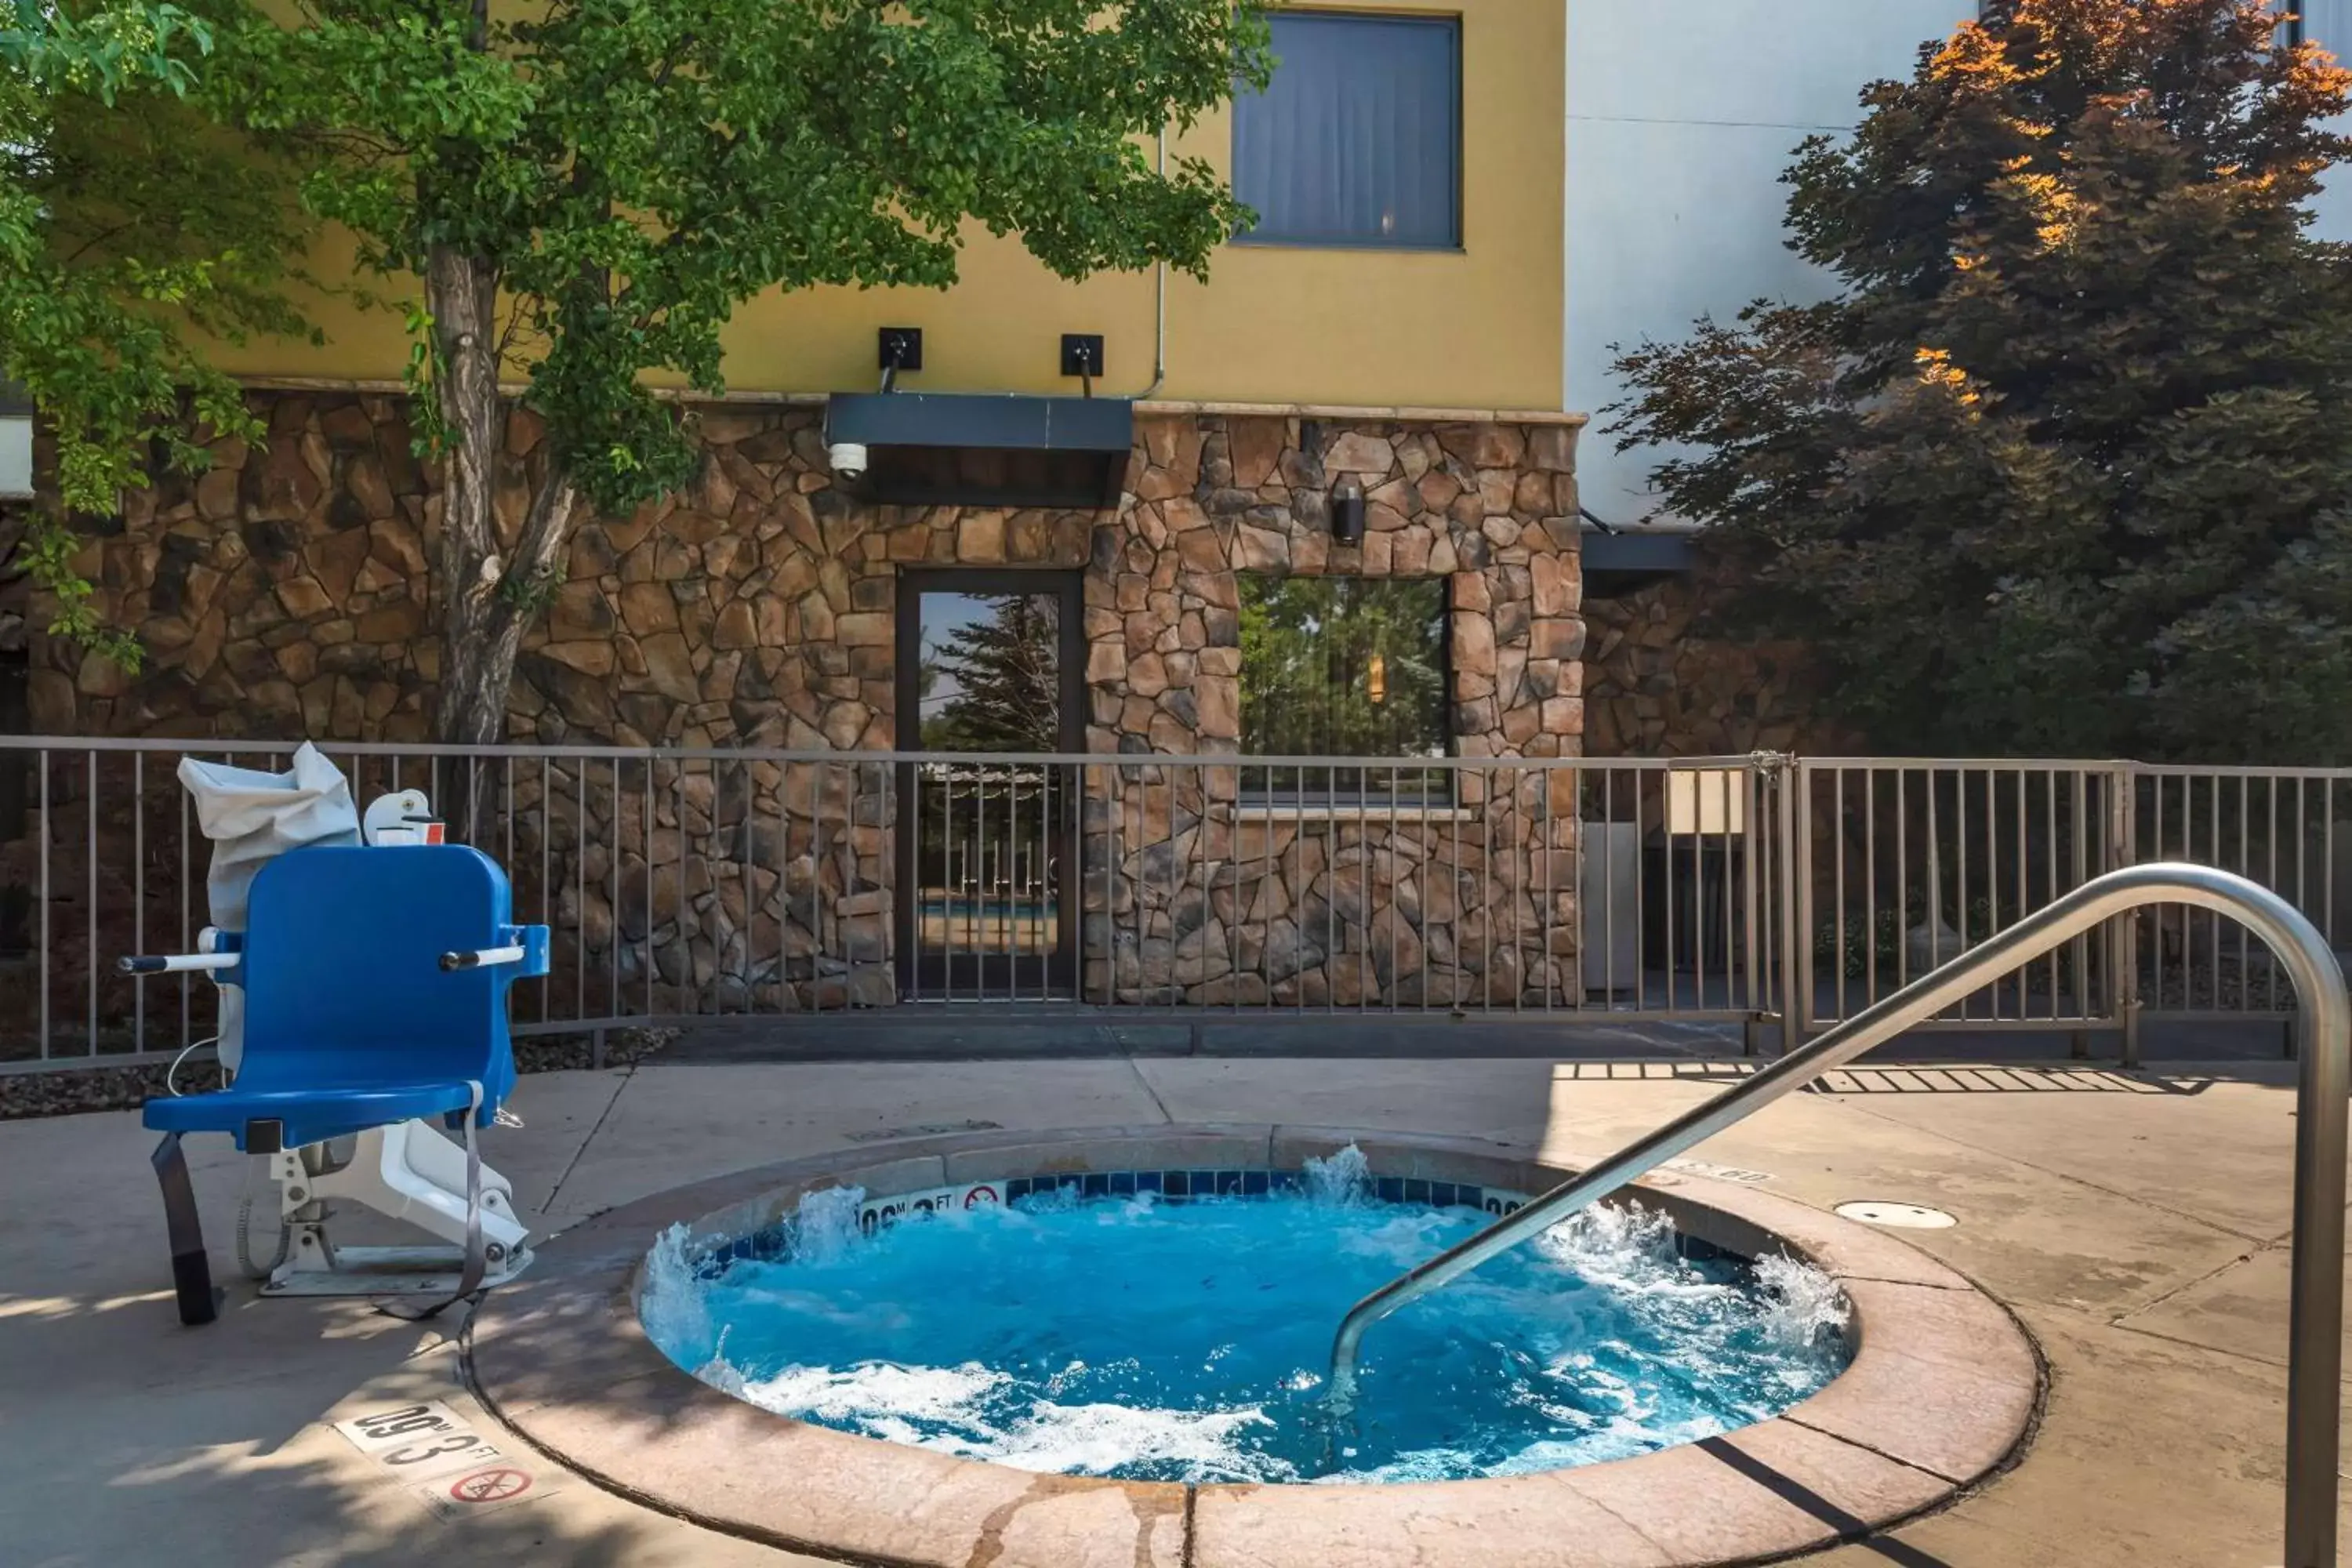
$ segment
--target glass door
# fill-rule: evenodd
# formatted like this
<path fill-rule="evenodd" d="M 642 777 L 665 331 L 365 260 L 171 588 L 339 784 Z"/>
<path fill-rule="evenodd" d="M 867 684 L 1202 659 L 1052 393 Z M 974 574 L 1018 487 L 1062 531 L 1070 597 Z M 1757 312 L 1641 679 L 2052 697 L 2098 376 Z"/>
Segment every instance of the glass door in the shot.
<path fill-rule="evenodd" d="M 940 571 L 906 573 L 899 581 L 897 694 L 902 747 L 926 755 L 899 769 L 898 943 L 900 991 L 910 1001 L 974 1001 L 1067 994 L 1074 982 L 1076 927 L 1073 884 L 1078 780 L 1074 770 L 1011 757 L 1082 750 L 1081 579 L 1076 573 Z"/>

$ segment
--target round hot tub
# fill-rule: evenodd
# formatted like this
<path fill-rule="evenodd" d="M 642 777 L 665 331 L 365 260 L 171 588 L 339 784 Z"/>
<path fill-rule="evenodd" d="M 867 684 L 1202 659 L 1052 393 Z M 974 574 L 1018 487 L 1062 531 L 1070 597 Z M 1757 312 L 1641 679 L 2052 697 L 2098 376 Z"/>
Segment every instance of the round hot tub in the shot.
<path fill-rule="evenodd" d="M 1001 1173 L 921 1194 L 871 1194 L 854 1185 L 809 1193 L 782 1222 L 698 1258 L 683 1225 L 654 1248 L 639 1311 L 655 1342 L 686 1371 L 765 1410 L 862 1435 L 1034 1470 L 1176 1482 L 1417 1481 L 1514 1474 L 1629 1457 L 1768 1419 L 1823 1387 L 1849 1361 L 1843 1292 L 1812 1266 L 1778 1253 L 1750 1261 L 1678 1233 L 1661 1209 L 1639 1203 L 1581 1214 L 1386 1322 L 1369 1342 L 1358 1398 L 1344 1422 L 1331 1418 L 1322 1383 L 1333 1327 L 1355 1300 L 1525 1202 L 1528 1194 L 1471 1184 L 1377 1176 L 1359 1147 L 1291 1169 L 1172 1169 Z"/>
<path fill-rule="evenodd" d="M 1747 1187 L 1680 1173 L 1660 1173 L 1373 1327 L 1355 1408 L 1334 1420 L 1320 1387 L 1333 1328 L 1352 1300 L 1573 1172 L 1482 1142 L 1320 1129 L 1165 1128 L 946 1137 L 745 1173 L 637 1203 L 556 1237 L 532 1277 L 489 1298 L 471 1325 L 468 1364 L 483 1398 L 536 1445 L 608 1487 L 726 1530 L 845 1561 L 1059 1568 L 1066 1564 L 1588 1563 L 1602 1568 L 1751 1562 L 1853 1537 L 1939 1503 L 2002 1465 L 2029 1431 L 2039 1397 L 2039 1361 L 2011 1317 L 1958 1275 L 1891 1237 Z"/>

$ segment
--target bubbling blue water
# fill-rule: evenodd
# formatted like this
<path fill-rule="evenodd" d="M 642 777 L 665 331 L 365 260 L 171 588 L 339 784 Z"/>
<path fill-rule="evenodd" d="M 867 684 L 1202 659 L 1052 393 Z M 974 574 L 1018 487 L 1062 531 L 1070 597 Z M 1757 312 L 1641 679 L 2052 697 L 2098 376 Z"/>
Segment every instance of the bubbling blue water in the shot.
<path fill-rule="evenodd" d="M 1775 1415 L 1822 1387 L 1847 1362 L 1844 1299 L 1823 1275 L 1787 1259 L 1697 1261 L 1678 1254 L 1666 1219 L 1638 1208 L 1603 1207 L 1578 1216 L 1395 1315 L 1368 1334 L 1358 1408 L 1345 1428 L 1332 1428 L 1320 1396 L 1332 1331 L 1353 1300 L 1486 1223 L 1477 1212 L 1369 1202 L 1360 1156 L 1309 1173 L 1306 1195 L 1167 1202 L 1147 1197 L 1077 1200 L 1075 1190 L 858 1235 L 856 1191 L 813 1194 L 790 1226 L 789 1261 L 731 1260 L 717 1277 L 698 1278 L 677 1230 L 656 1247 L 640 1309 L 649 1334 L 673 1360 L 719 1388 L 779 1415 L 1034 1470 L 1185 1481 L 1426 1480 L 1528 1472 L 1622 1458 L 1722 1432 Z"/>

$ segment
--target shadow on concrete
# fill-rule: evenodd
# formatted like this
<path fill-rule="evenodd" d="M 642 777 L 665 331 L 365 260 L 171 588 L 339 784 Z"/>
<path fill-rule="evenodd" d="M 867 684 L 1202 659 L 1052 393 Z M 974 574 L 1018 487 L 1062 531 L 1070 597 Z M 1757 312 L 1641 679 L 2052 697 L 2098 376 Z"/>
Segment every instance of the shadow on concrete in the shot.
<path fill-rule="evenodd" d="M 2221 1081 L 2276 1081 L 2280 1087 L 2293 1087 L 2293 1074 L 2219 1067 L 2187 1072 L 2132 1070 L 2099 1066 L 2064 1066 L 1882 1063 L 1869 1060 L 1831 1070 L 1806 1086 L 1800 1092 L 1829 1096 L 1902 1096 L 1973 1094 L 2080 1095 L 2095 1094 L 2195 1098 Z M 1752 1076 L 1769 1063 L 1744 1058 L 1733 1061 L 1691 1062 L 1565 1060 L 1554 1064 L 1553 1081 L 1594 1082 L 1669 1081 L 1715 1083 L 1728 1088 Z"/>
<path fill-rule="evenodd" d="M 1107 1008 L 1073 1003 L 1027 1003 L 1017 1005 L 922 1004 L 859 1012 L 702 1019 L 687 1022 L 659 1061 L 737 1063 L 1217 1058 L 1399 1059 L 1524 1058 L 1596 1062 L 1769 1060 L 1780 1049 L 1777 1025 L 1729 1019 L 1659 1019 L 1614 1016 L 1603 1010 L 1479 1009 L 1448 1013 L 1196 1009 L 1179 1011 Z M 2054 1023 L 2047 1027 L 1940 1026 L 1911 1032 L 1872 1051 L 1871 1062 L 2122 1065 L 2123 1035 Z M 2141 1032 L 2140 1058 L 2147 1066 L 2273 1065 L 2285 1058 L 2286 1027 L 2276 1019 L 2205 1020 L 2148 1019 Z"/>
<path fill-rule="evenodd" d="M 254 1563 L 331 1563 L 341 1568 L 403 1568 L 425 1555 L 455 1563 L 557 1563 L 598 1568 L 646 1562 L 646 1535 L 621 1519 L 583 1519 L 567 1493 L 582 1485 L 493 1428 L 483 1433 L 561 1491 L 545 1503 L 521 1503 L 447 1522 L 437 1518 L 400 1475 L 365 1458 L 326 1426 L 340 1403 L 365 1389 L 399 1403 L 456 1396 L 448 1353 L 455 1321 L 422 1329 L 373 1313 L 364 1303 L 261 1301 L 240 1280 L 215 1324 L 194 1330 L 179 1325 L 169 1289 L 107 1300 L 0 1297 L 8 1345 L 0 1404 L 39 1440 L 16 1444 L 0 1493 L 0 1559 L 57 1567 L 171 1562 L 177 1568 L 239 1568 Z"/>
<path fill-rule="evenodd" d="M 566 1476 L 562 1492 L 472 1517 L 444 1522 L 398 1481 L 349 1467 L 318 1464 L 257 1467 L 249 1459 L 199 1455 L 174 1465 L 167 1476 L 105 1478 L 110 1502 L 142 1516 L 157 1510 L 152 1527 L 128 1531 L 120 1516 L 110 1527 L 84 1517 L 57 1543 L 17 1538 L 33 1551 L 27 1561 L 46 1563 L 173 1563 L 175 1568 L 291 1562 L 333 1563 L 339 1568 L 411 1568 L 423 1557 L 452 1564 L 562 1563 L 566 1568 L 621 1568 L 647 1562 L 646 1534 L 622 1518 L 589 1523 L 567 1504 L 584 1481 Z M 202 1515 L 209 1540 L 176 1533 L 167 1521 L 203 1493 Z M 240 1496 L 225 1519 L 219 1493 L 231 1489 Z M 152 1498 L 131 1495 L 151 1485 L 159 1490 Z M 547 1474 L 550 1462 L 537 1458 L 534 1468 Z"/>
<path fill-rule="evenodd" d="M 1836 1531 L 1840 1538 L 1878 1554 L 1899 1568 L 1955 1568 L 1948 1561 L 1888 1536 L 1871 1537 L 1867 1522 L 1780 1471 L 1721 1437 L 1700 1439 L 1695 1447 Z"/>
<path fill-rule="evenodd" d="M 1553 1058 L 1567 1055 L 1671 1060 L 1739 1055 L 1742 1026 L 1674 1022 L 1622 1025 L 1534 1011 L 1430 1015 L 1199 1009 L 1186 1016 L 1097 1008 L 1066 1003 L 1009 1006 L 909 1005 L 874 1012 L 698 1020 L 686 1026 L 660 1059 L 668 1062 L 747 1062 L 1140 1058 Z"/>
<path fill-rule="evenodd" d="M 1887 1065 L 1865 1063 L 1829 1072 L 1808 1087 L 1807 1092 L 1832 1095 L 1901 1096 L 1951 1094 L 2007 1094 L 2055 1095 L 2113 1094 L 2194 1098 L 2219 1081 L 2217 1074 L 2168 1074 L 2091 1067 Z"/>

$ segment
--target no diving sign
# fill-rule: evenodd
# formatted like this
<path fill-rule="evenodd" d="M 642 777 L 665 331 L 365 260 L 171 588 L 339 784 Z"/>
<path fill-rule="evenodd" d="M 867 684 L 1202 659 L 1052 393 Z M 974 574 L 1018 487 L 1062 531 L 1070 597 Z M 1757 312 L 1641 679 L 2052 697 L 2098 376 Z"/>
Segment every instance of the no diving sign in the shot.
<path fill-rule="evenodd" d="M 445 1478 L 414 1489 L 418 1496 L 441 1518 L 450 1521 L 475 1517 L 528 1499 L 534 1492 L 534 1475 L 519 1465 L 499 1464 Z"/>
<path fill-rule="evenodd" d="M 483 1436 L 481 1422 L 439 1400 L 383 1406 L 334 1426 L 383 1472 L 408 1484 L 408 1489 L 443 1520 L 452 1521 L 477 1517 L 516 1503 L 531 1500 L 553 1489 L 562 1472 L 548 1475 L 519 1461 Z"/>

